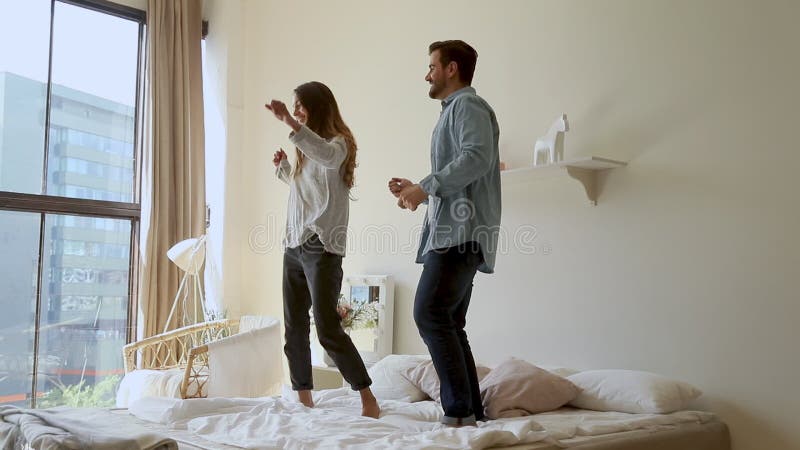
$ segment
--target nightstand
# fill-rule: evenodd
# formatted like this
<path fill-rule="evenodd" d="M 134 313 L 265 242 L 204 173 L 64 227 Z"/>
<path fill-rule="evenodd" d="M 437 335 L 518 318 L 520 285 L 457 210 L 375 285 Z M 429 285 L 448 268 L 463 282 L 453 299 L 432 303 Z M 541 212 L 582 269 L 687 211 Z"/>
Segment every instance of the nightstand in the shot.
<path fill-rule="evenodd" d="M 342 376 L 337 367 L 316 366 L 312 366 L 312 374 L 314 386 L 314 390 L 342 388 L 344 385 L 344 381 Z"/>

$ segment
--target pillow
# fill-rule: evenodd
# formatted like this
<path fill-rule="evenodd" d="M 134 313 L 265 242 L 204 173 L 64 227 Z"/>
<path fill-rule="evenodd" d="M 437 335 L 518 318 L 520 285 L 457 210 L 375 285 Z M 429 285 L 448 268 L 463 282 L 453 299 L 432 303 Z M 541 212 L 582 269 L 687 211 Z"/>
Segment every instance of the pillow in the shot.
<path fill-rule="evenodd" d="M 440 402 L 440 380 L 433 364 L 431 360 L 426 360 L 413 367 L 411 367 L 402 372 L 405 378 L 436 402 Z M 482 365 L 476 364 L 476 369 L 479 382 L 492 370 Z"/>
<path fill-rule="evenodd" d="M 489 373 L 480 383 L 481 393 L 486 415 L 494 419 L 523 416 L 557 409 L 570 401 L 579 393 L 579 389 L 570 381 L 519 359 L 511 358 L 501 363 L 493 369 Z"/>
<path fill-rule="evenodd" d="M 116 407 L 125 408 L 135 401 L 145 397 L 162 397 L 181 398 L 180 390 L 186 370 L 180 369 L 157 370 L 151 369 L 137 369 L 126 374 L 121 381 L 116 394 Z M 188 396 L 197 394 L 195 385 L 194 390 L 190 384 Z M 201 393 L 206 396 L 206 382 L 201 386 Z M 205 371 L 200 372 L 205 375 Z"/>
<path fill-rule="evenodd" d="M 589 370 L 572 375 L 567 378 L 583 391 L 569 404 L 581 408 L 602 411 L 613 411 L 631 413 L 669 413 L 686 408 L 689 403 L 701 395 L 701 391 L 689 384 L 652 373 L 632 370 Z"/>
<path fill-rule="evenodd" d="M 415 367 L 428 358 L 427 356 L 419 355 L 388 355 L 376 363 L 367 370 L 372 381 L 372 385 L 370 387 L 374 395 L 380 400 L 395 400 L 409 402 L 414 402 L 423 400 L 427 398 L 426 394 L 418 388 L 401 374 L 404 370 Z"/>

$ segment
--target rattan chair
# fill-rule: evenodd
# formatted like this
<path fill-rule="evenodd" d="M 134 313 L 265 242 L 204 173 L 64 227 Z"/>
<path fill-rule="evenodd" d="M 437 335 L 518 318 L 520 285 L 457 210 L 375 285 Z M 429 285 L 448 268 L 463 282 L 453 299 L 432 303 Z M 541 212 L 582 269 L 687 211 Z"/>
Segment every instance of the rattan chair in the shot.
<path fill-rule="evenodd" d="M 123 350 L 124 368 L 126 374 L 137 369 L 164 370 L 180 368 L 185 369 L 180 389 L 181 398 L 205 398 L 209 367 L 208 348 L 206 344 L 237 333 L 239 328 L 239 320 L 229 319 L 222 319 L 188 326 L 153 336 L 124 346 Z"/>

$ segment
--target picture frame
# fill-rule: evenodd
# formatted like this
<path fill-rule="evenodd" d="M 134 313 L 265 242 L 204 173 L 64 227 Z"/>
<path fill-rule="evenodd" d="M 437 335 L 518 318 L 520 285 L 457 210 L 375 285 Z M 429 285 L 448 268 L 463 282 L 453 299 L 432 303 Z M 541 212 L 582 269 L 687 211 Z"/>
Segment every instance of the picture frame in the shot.
<path fill-rule="evenodd" d="M 391 275 L 351 275 L 345 277 L 342 284 L 342 293 L 346 301 L 355 306 L 361 306 L 365 304 L 373 304 L 377 312 L 377 322 L 375 327 L 353 328 L 349 333 L 365 364 L 369 367 L 387 355 L 392 354 L 393 338 L 394 284 Z"/>

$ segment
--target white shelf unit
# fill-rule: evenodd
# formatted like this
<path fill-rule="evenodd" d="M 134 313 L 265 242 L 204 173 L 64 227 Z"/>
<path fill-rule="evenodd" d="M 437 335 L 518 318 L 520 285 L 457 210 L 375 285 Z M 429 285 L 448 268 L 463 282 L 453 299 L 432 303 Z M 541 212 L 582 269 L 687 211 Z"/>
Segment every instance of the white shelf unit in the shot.
<path fill-rule="evenodd" d="M 503 185 L 512 185 L 530 181 L 535 179 L 564 173 L 580 182 L 584 187 L 586 194 L 592 205 L 596 205 L 598 195 L 597 174 L 602 171 L 627 166 L 626 162 L 619 161 L 593 156 L 586 156 L 562 161 L 552 164 L 511 169 L 500 172 Z"/>

